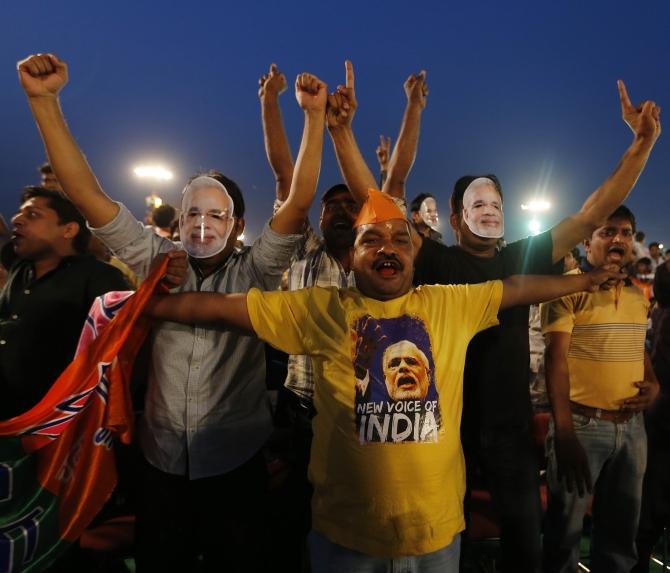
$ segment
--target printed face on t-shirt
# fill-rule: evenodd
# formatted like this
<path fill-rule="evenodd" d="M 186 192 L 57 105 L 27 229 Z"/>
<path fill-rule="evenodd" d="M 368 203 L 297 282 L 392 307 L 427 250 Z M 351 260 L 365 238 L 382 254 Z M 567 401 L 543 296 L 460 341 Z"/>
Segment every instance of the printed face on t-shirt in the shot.
<path fill-rule="evenodd" d="M 377 319 L 367 315 L 357 319 L 352 328 L 355 383 L 356 432 L 360 443 L 437 442 L 441 423 L 439 397 L 434 377 L 435 371 L 430 338 L 425 323 L 416 317 L 406 315 L 391 319 Z"/>

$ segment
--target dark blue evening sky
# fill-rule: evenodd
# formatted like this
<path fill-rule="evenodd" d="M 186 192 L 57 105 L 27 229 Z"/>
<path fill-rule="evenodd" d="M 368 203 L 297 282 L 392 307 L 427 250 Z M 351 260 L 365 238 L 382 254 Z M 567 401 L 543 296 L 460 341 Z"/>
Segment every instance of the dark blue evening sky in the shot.
<path fill-rule="evenodd" d="M 664 0 L 637 3 L 613 1 L 503 2 L 241 2 L 85 2 L 24 0 L 2 3 L 0 22 L 0 174 L 3 184 L 0 209 L 7 219 L 15 211 L 21 186 L 38 181 L 35 168 L 45 156 L 15 73 L 15 62 L 31 53 L 53 51 L 70 64 L 70 81 L 61 98 L 72 129 L 107 192 L 141 216 L 148 187 L 132 176 L 134 165 L 154 159 L 171 166 L 177 178 L 159 193 L 175 204 L 184 179 L 197 170 L 214 166 L 239 181 L 248 204 L 248 236 L 256 236 L 270 211 L 275 186 L 263 150 L 256 79 L 275 61 L 291 80 L 302 70 L 317 74 L 333 88 L 344 80 L 344 58 L 354 61 L 359 105 L 354 128 L 367 160 L 376 171 L 374 151 L 380 133 L 396 136 L 405 102 L 402 83 L 411 72 L 427 69 L 430 94 L 424 117 L 418 158 L 408 184 L 409 199 L 423 190 L 436 194 L 444 223 L 452 182 L 465 173 L 494 172 L 503 180 L 508 240 L 527 234 L 527 219 L 518 205 L 543 189 L 555 208 L 541 220 L 545 227 L 574 211 L 614 168 L 632 138 L 621 118 L 615 80 L 623 77 L 634 102 L 650 97 L 665 108 L 666 129 L 629 201 L 649 239 L 670 242 L 668 219 L 670 125 L 670 4 Z M 295 155 L 301 131 L 302 117 L 290 89 L 280 99 L 287 129 Z M 330 142 L 326 141 L 319 192 L 340 179 Z"/>

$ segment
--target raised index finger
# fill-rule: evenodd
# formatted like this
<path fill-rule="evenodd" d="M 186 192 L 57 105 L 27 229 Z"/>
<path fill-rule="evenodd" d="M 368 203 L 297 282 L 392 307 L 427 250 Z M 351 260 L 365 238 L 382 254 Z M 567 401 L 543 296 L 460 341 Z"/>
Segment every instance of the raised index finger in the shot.
<path fill-rule="evenodd" d="M 617 84 L 619 93 L 622 110 L 631 109 L 633 105 L 629 97 L 623 80 L 617 80 Z"/>
<path fill-rule="evenodd" d="M 346 59 L 345 64 L 345 71 L 346 79 L 345 84 L 347 88 L 354 89 L 354 71 L 352 62 Z"/>

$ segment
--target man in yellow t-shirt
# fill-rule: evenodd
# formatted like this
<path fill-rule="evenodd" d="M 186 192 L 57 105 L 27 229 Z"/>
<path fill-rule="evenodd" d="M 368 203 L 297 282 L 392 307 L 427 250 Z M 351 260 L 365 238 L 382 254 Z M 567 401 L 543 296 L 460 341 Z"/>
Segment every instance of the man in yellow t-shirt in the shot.
<path fill-rule="evenodd" d="M 313 288 L 287 292 L 263 292 L 253 289 L 246 294 L 193 293 L 155 297 L 147 313 L 156 318 L 186 322 L 224 321 L 234 327 L 253 332 L 286 353 L 310 355 L 313 362 L 315 385 L 314 437 L 309 474 L 314 487 L 311 544 L 312 571 L 349 572 L 353 570 L 376 570 L 392 562 L 411 562 L 417 572 L 458 572 L 459 533 L 463 528 L 464 465 L 459 436 L 464 361 L 468 342 L 476 333 L 497 323 L 498 309 L 546 300 L 595 286 L 618 274 L 604 269 L 573 277 L 516 277 L 474 285 L 412 287 L 414 252 L 408 224 L 402 212 L 388 196 L 372 190 L 357 219 L 352 264 L 357 288 Z"/>
<path fill-rule="evenodd" d="M 611 283 L 607 289 L 567 296 L 542 306 L 542 329 L 547 339 L 546 380 L 554 418 L 547 439 L 549 502 L 545 525 L 544 550 L 544 569 L 545 573 L 577 571 L 583 518 L 590 499 L 584 492 L 594 493 L 590 567 L 593 572 L 628 573 L 636 563 L 635 538 L 640 509 L 642 481 L 646 464 L 646 436 L 641 411 L 650 405 L 658 392 L 658 383 L 644 349 L 649 304 L 638 287 L 627 280 Z M 584 242 L 589 266 L 608 264 L 623 266 L 631 260 L 635 218 L 625 206 L 621 206 Z"/>

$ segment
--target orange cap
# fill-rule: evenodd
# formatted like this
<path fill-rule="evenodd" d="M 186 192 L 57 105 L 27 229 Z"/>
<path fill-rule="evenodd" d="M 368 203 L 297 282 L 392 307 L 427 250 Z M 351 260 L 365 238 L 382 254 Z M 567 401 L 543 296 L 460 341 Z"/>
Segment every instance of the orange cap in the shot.
<path fill-rule="evenodd" d="M 368 191 L 368 195 L 367 199 L 361 208 L 354 225 L 356 227 L 366 224 L 370 224 L 384 222 L 389 220 L 398 219 L 405 220 L 405 215 L 392 198 L 386 193 L 370 188 Z"/>

